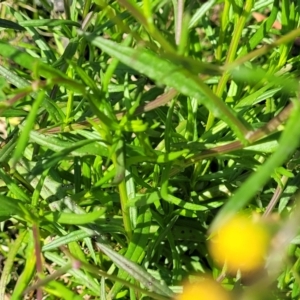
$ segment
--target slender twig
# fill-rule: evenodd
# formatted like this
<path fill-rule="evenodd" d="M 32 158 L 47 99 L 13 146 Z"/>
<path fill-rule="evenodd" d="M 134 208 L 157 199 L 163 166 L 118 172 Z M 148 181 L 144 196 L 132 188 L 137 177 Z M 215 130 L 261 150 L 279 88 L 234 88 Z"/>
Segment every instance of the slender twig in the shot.
<path fill-rule="evenodd" d="M 217 278 L 216 281 L 220 283 L 226 278 L 226 274 L 225 273 L 221 273 Z"/>
<path fill-rule="evenodd" d="M 263 214 L 263 218 L 264 218 L 268 217 L 270 213 L 271 213 L 278 201 L 280 197 L 280 196 L 284 190 L 286 184 L 288 180 L 288 177 L 286 176 L 282 176 L 281 180 L 281 184 L 278 184 L 278 185 L 273 196 L 268 205 L 264 213 Z"/>
<path fill-rule="evenodd" d="M 259 129 L 255 131 L 251 132 L 249 132 L 248 136 L 245 137 L 252 143 L 268 135 L 276 130 L 282 123 L 286 121 L 290 114 L 293 108 L 293 102 L 289 103 L 287 107 L 286 107 L 276 116 L 269 121 L 266 125 Z"/>

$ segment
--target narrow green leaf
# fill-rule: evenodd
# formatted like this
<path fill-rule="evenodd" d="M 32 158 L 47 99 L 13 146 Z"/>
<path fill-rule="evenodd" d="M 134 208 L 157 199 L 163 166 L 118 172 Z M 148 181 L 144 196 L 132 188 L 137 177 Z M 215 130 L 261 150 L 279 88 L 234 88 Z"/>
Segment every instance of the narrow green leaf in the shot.
<path fill-rule="evenodd" d="M 211 8 L 217 1 L 218 0 L 209 0 L 202 4 L 201 4 L 199 8 L 192 17 L 189 23 L 189 28 L 191 28 L 195 26 L 198 22 Z"/>
<path fill-rule="evenodd" d="M 21 274 L 15 286 L 15 288 L 12 295 L 11 300 L 18 300 L 22 298 L 22 294 L 26 288 L 27 288 L 34 276 L 36 269 L 36 256 L 34 246 L 33 234 L 29 234 L 26 242 L 27 246 L 26 251 L 26 261 Z"/>
<path fill-rule="evenodd" d="M 0 162 L 7 162 L 10 158 L 16 145 L 18 137 L 17 131 L 14 131 L 13 135 L 12 133 L 12 137 L 0 150 Z"/>
<path fill-rule="evenodd" d="M 31 56 L 28 53 L 21 51 L 5 42 L 6 41 L 1 40 L 0 43 L 0 54 L 2 57 L 11 59 L 16 63 L 27 69 L 32 70 L 33 70 L 33 67 L 34 63 L 38 61 L 38 59 Z"/>
<path fill-rule="evenodd" d="M 14 196 L 15 196 L 22 201 L 27 202 L 27 204 L 30 200 L 30 197 L 23 191 L 24 187 L 19 187 L 16 183 L 14 178 L 10 175 L 10 176 L 6 174 L 4 170 L 0 168 L 0 177 L 5 183 L 7 187 Z M 1 211 L 0 213 L 1 215 Z"/>
<path fill-rule="evenodd" d="M 12 29 L 20 31 L 24 31 L 25 29 L 25 28 L 17 23 L 14 22 L 9 20 L 1 19 L 0 20 L 0 27 L 5 28 Z"/>
<path fill-rule="evenodd" d="M 37 46 L 41 51 L 42 57 L 47 59 L 48 63 L 56 60 L 56 57 L 54 51 L 47 41 L 45 39 L 35 28 L 31 27 L 27 27 L 26 29 L 27 33 L 33 40 Z M 18 9 L 14 9 L 13 6 L 7 6 L 7 10 L 15 17 L 18 22 L 21 22 L 25 20 L 28 20 L 29 18 L 26 14 L 22 13 L 22 11 Z"/>
<path fill-rule="evenodd" d="M 66 62 L 66 60 L 71 60 L 75 54 L 77 50 L 79 45 L 80 45 L 78 36 L 74 38 L 70 39 L 68 44 L 65 49 L 61 57 L 58 58 L 52 65 L 52 67 L 57 68 L 63 66 Z"/>
<path fill-rule="evenodd" d="M 153 239 L 151 243 L 147 248 L 147 258 L 146 256 L 147 261 L 150 261 L 152 258 L 155 252 L 156 251 L 154 251 L 165 238 L 168 233 L 173 227 L 177 220 L 179 216 L 177 215 L 173 216 L 171 220 L 166 224 L 164 224 L 164 223 L 159 216 L 158 217 L 157 213 L 153 213 L 153 218 L 154 216 L 155 221 L 159 223 L 159 227 L 155 233 L 155 239 Z M 160 218 L 160 220 L 158 220 L 159 218 Z M 176 237 L 176 235 L 173 236 Z M 159 221 L 161 220 L 162 222 Z"/>
<path fill-rule="evenodd" d="M 11 70 L 8 69 L 0 65 L 0 73 L 6 80 L 8 82 L 19 88 L 24 88 L 30 85 L 30 83 L 26 80 L 19 76 Z"/>
<path fill-rule="evenodd" d="M 67 77 L 64 73 L 44 63 L 37 58 L 33 57 L 29 54 L 14 47 L 4 41 L 0 41 L 0 55 L 5 58 L 9 58 L 16 63 L 25 68 L 32 71 L 38 71 L 39 75 L 40 75 L 48 79 L 52 79 L 56 83 L 60 83 L 60 84 L 70 88 L 75 91 L 82 93 L 80 94 L 85 94 L 85 86 L 76 81 L 72 79 Z"/>
<path fill-rule="evenodd" d="M 296 101 L 294 101 L 294 108 L 279 141 L 279 146 L 276 152 L 253 174 L 249 178 L 237 191 L 234 195 L 224 206 L 214 220 L 211 229 L 213 231 L 223 224 L 241 209 L 247 205 L 252 198 L 270 179 L 272 174 L 277 167 L 281 166 L 300 144 L 300 104 Z"/>
<path fill-rule="evenodd" d="M 77 214 L 60 212 L 56 212 L 50 213 L 44 216 L 44 217 L 47 221 L 60 223 L 61 224 L 70 224 L 79 225 L 91 223 L 98 219 L 101 216 L 105 213 L 106 209 L 107 208 L 101 208 L 103 209 L 96 210 L 92 212 L 83 214 Z"/>
<path fill-rule="evenodd" d="M 80 27 L 81 25 L 77 22 L 71 20 L 53 19 L 41 19 L 37 20 L 30 20 L 20 21 L 19 24 L 24 27 L 43 27 L 41 26 L 53 27 L 65 25 Z"/>
<path fill-rule="evenodd" d="M 54 166 L 59 162 L 65 159 L 75 150 L 82 147 L 82 146 L 86 146 L 94 142 L 96 142 L 92 140 L 83 140 L 72 144 L 74 145 L 67 148 L 66 148 L 59 152 L 54 154 L 45 160 L 44 161 L 40 160 L 31 171 L 32 175 L 36 175 L 40 174 L 44 171 Z"/>
<path fill-rule="evenodd" d="M 13 272 L 14 260 L 17 254 L 21 247 L 23 241 L 27 233 L 27 231 L 25 230 L 19 234 L 17 238 L 14 242 L 11 248 L 8 252 L 8 257 L 6 258 L 4 267 L 1 273 L 0 286 L 0 299 L 5 299 L 6 297 L 6 285 L 8 284 L 11 274 L 12 270 Z M 1 204 L 2 200 L 0 197 L 0 202 Z"/>
<path fill-rule="evenodd" d="M 36 131 L 30 131 L 30 142 L 34 142 L 51 150 L 55 152 L 60 152 L 66 150 L 70 156 L 79 156 L 79 157 L 87 155 L 91 155 L 108 156 L 108 150 L 103 141 L 91 140 L 85 140 L 76 142 L 72 141 L 65 141 L 55 137 L 51 136 L 44 135 Z M 89 145 L 94 142 L 93 146 Z"/>
<path fill-rule="evenodd" d="M 9 217 L 15 215 L 22 215 L 22 212 L 20 208 L 19 203 L 22 201 L 15 199 L 11 198 L 0 194 L 0 202 L 1 206 L 0 213 L 0 217 Z"/>
<path fill-rule="evenodd" d="M 140 48 L 136 49 L 131 48 L 100 37 L 95 37 L 94 35 L 80 32 L 84 37 L 93 44 L 109 54 L 110 55 L 118 59 L 123 63 L 144 74 L 154 80 L 159 84 L 164 84 L 174 88 L 183 94 L 197 99 L 210 110 L 213 115 L 225 121 L 234 131 L 239 138 L 240 139 L 245 142 L 245 136 L 248 131 L 243 124 L 237 117 L 235 112 L 226 105 L 220 98 L 216 96 L 208 86 L 199 79 L 199 77 L 183 67 L 178 67 L 178 63 L 168 61 L 166 58 L 163 59 L 156 54 L 148 50 Z"/>
<path fill-rule="evenodd" d="M 121 136 L 119 140 L 117 143 L 116 147 L 114 151 L 115 155 L 115 161 L 116 159 L 115 166 L 116 172 L 113 180 L 113 184 L 118 184 L 125 179 L 125 161 L 124 146 L 124 142 Z"/>
<path fill-rule="evenodd" d="M 174 293 L 165 285 L 163 285 L 149 274 L 143 268 L 119 254 L 106 245 L 98 242 L 97 244 L 100 249 L 109 257 L 113 260 L 116 265 L 125 270 L 134 278 L 143 283 L 144 286 L 147 287 L 150 291 L 154 291 L 159 294 L 172 297 Z"/>
<path fill-rule="evenodd" d="M 46 289 L 48 296 L 49 294 L 51 295 L 52 294 L 57 297 L 57 295 L 60 299 L 71 300 L 82 300 L 82 296 L 81 296 L 77 294 L 69 288 L 63 283 L 58 281 L 50 280 L 45 287 L 45 291 Z"/>
<path fill-rule="evenodd" d="M 30 132 L 34 126 L 34 124 L 38 111 L 39 108 L 44 99 L 45 93 L 43 90 L 39 92 L 37 97 L 34 102 L 26 119 L 25 125 L 22 129 L 17 143 L 16 148 L 12 157 L 13 164 L 15 164 L 21 157 L 22 156 L 25 149 L 27 147 L 29 138 Z"/>
<path fill-rule="evenodd" d="M 149 205 L 161 199 L 161 197 L 158 191 L 153 191 L 155 192 L 144 194 L 138 194 L 133 198 L 127 202 L 127 206 L 130 207 L 138 207 L 142 206 Z"/>
<path fill-rule="evenodd" d="M 145 254 L 145 248 L 147 247 L 148 239 L 148 235 L 150 231 L 150 226 L 145 226 L 145 224 L 149 224 L 151 221 L 151 212 L 146 208 L 142 208 L 137 220 L 136 228 L 132 237 L 131 241 L 128 246 L 128 248 L 124 257 L 128 259 L 134 263 L 139 263 Z M 116 294 L 120 291 L 123 285 L 118 282 L 116 282 L 109 294 L 114 298 Z M 127 270 L 122 268 L 118 273 L 118 277 L 123 279 L 128 280 L 129 274 L 133 275 Z M 146 286 L 147 282 L 143 281 L 144 277 L 137 276 L 136 279 Z"/>
<path fill-rule="evenodd" d="M 42 247 L 42 251 L 47 251 L 51 250 L 56 249 L 63 245 L 67 245 L 67 244 L 72 242 L 81 240 L 86 237 L 89 237 L 94 235 L 93 231 L 88 232 L 88 231 L 83 230 L 79 229 L 81 230 L 76 230 L 69 233 L 61 237 L 59 237 L 53 240 L 49 243 L 45 245 Z"/>

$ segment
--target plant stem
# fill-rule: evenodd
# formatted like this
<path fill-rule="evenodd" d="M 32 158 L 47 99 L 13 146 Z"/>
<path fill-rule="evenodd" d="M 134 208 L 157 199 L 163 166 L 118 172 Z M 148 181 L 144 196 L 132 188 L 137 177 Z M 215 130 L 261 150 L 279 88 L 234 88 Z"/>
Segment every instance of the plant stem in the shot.
<path fill-rule="evenodd" d="M 130 218 L 129 209 L 127 206 L 128 199 L 127 194 L 127 192 L 125 180 L 124 178 L 119 184 L 118 186 L 120 195 L 120 200 L 122 212 L 124 228 L 127 235 L 128 240 L 130 241 L 132 237 L 132 233 L 131 222 Z"/>
<path fill-rule="evenodd" d="M 244 29 L 246 21 L 248 16 L 251 12 L 251 10 L 254 4 L 254 0 L 247 0 L 243 11 L 241 16 L 240 17 L 238 22 L 235 27 L 232 40 L 231 41 L 227 55 L 226 62 L 227 65 L 235 59 L 238 46 L 242 34 L 242 30 Z M 223 91 L 224 93 L 225 88 L 230 76 L 230 73 L 226 72 L 225 72 L 220 79 L 220 80 L 217 87 L 216 94 L 218 97 L 222 97 Z M 206 126 L 206 131 L 210 129 L 213 124 L 214 120 L 214 117 L 210 111 Z"/>

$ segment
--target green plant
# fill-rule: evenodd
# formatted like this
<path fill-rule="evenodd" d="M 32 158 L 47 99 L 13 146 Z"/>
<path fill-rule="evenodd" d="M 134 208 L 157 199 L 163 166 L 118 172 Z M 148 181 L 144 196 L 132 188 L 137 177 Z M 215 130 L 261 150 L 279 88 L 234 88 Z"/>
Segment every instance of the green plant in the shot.
<path fill-rule="evenodd" d="M 5 118 L 7 135 L 2 142 L 0 152 L 0 180 L 1 255 L 5 261 L 0 282 L 0 300 L 8 293 L 14 299 L 20 299 L 25 292 L 30 298 L 42 299 L 43 293 L 50 299 L 169 299 L 182 290 L 181 281 L 195 273 L 211 274 L 228 288 L 246 297 L 253 295 L 259 300 L 272 285 L 272 299 L 299 298 L 299 252 L 297 235 L 298 199 L 296 194 L 299 181 L 298 160 L 300 107 L 298 97 L 299 56 L 294 41 L 299 34 L 299 3 L 290 1 L 212 0 L 200 4 L 196 1 L 101 1 L 64 1 L 64 13 L 55 12 L 47 1 L 41 1 L 40 6 L 25 0 L 1 5 L 0 82 L 1 116 Z M 243 277 L 228 274 L 210 259 L 206 246 L 206 233 L 215 231 L 238 212 L 262 213 L 265 220 L 270 219 L 270 212 L 276 208 L 282 222 L 273 228 L 276 244 L 270 253 L 269 278 L 257 281 L 252 288 L 246 289 Z M 264 21 L 257 24 L 251 12 L 269 13 Z M 275 258 L 288 249 L 284 266 Z M 281 21 L 282 30 L 271 28 L 275 20 Z M 288 235 L 289 240 L 280 240 L 281 235 Z M 256 295 L 259 286 L 262 295 Z"/>

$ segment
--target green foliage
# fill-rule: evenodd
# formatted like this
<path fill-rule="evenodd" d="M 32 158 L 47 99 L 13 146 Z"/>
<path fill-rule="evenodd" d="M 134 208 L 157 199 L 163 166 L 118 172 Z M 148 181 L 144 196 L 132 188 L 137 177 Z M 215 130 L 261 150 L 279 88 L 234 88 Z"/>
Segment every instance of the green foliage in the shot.
<path fill-rule="evenodd" d="M 47 1 L 35 2 L 23 0 L 0 6 L 1 17 L 0 66 L 0 113 L 5 126 L 0 149 L 0 257 L 4 260 L 0 281 L 0 300 L 9 294 L 12 299 L 22 299 L 25 294 L 32 299 L 91 299 L 171 299 L 181 292 L 183 278 L 193 279 L 194 274 L 209 275 L 243 298 L 261 299 L 272 289 L 271 299 L 299 299 L 299 240 L 297 224 L 299 217 L 299 147 L 300 143 L 299 68 L 300 51 L 298 46 L 300 3 L 284 0 L 256 1 L 250 0 L 170 1 L 104 1 L 64 1 L 64 12 L 57 11 Z M 268 266 L 269 276 L 252 278 L 253 286 L 246 289 L 248 279 L 239 274 L 226 274 L 226 267 L 220 269 L 209 256 L 206 241 L 212 231 L 216 230 L 239 211 L 258 214 L 271 226 L 275 243 L 269 247 Z M 259 23 L 254 12 L 267 16 Z M 272 27 L 276 20 L 282 25 L 280 30 Z M 280 221 L 274 224 L 271 211 Z"/>

